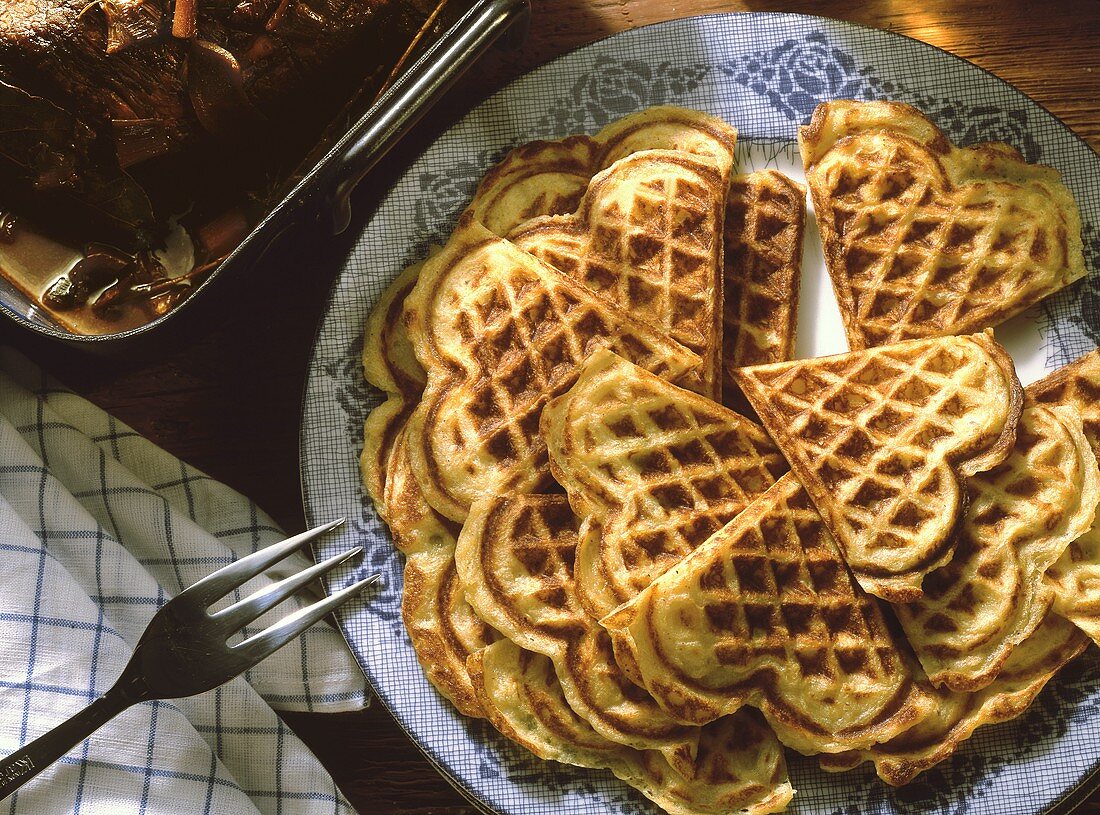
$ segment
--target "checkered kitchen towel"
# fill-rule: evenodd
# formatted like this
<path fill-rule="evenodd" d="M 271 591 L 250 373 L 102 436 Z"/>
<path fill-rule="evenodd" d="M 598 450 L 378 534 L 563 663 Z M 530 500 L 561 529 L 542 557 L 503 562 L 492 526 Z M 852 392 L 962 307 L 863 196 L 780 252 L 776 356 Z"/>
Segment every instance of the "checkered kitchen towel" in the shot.
<path fill-rule="evenodd" d="M 0 348 L 0 755 L 5 755 L 49 729 L 107 690 L 120 674 L 149 618 L 170 596 L 233 559 L 284 537 L 283 533 L 247 499 L 179 461 L 53 381 L 17 354 Z M 278 813 L 282 815 L 353 812 L 318 761 L 271 709 L 345 711 L 363 707 L 368 699 L 365 680 L 340 636 L 332 627 L 318 625 L 242 677 L 212 692 L 185 700 L 147 703 L 131 708 L 0 806 L 0 815 L 125 815 Z M 309 564 L 303 554 L 244 586 L 244 594 Z M 248 629 L 253 633 L 291 609 L 286 603 Z"/>

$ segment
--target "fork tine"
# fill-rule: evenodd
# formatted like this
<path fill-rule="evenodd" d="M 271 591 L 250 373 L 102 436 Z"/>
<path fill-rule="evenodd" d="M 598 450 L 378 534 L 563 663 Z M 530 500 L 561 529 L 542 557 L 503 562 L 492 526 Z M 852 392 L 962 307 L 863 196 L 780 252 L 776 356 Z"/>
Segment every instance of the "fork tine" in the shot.
<path fill-rule="evenodd" d="M 273 544 L 244 557 L 216 571 L 192 585 L 180 594 L 180 598 L 185 597 L 205 607 L 228 594 L 254 577 L 292 554 L 314 540 L 344 523 L 342 518 L 306 531 L 279 543 Z"/>
<path fill-rule="evenodd" d="M 380 575 L 376 574 L 355 583 L 305 608 L 295 612 L 261 632 L 235 645 L 229 647 L 234 655 L 250 664 L 255 664 L 281 647 L 348 600 L 379 579 Z"/>
<path fill-rule="evenodd" d="M 211 615 L 212 619 L 217 623 L 229 634 L 237 631 L 256 619 L 265 612 L 290 597 L 302 588 L 331 571 L 338 566 L 363 552 L 363 547 L 357 547 L 331 557 L 322 562 L 257 591 L 229 607 Z"/>

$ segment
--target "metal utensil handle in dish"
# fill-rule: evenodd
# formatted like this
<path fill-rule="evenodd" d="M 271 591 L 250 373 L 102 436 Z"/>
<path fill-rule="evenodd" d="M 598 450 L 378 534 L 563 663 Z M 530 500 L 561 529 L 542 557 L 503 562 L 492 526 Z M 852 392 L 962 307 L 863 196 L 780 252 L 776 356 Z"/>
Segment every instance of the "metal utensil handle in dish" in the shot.
<path fill-rule="evenodd" d="M 471 64 L 516 23 L 524 24 L 530 13 L 529 0 L 478 0 L 450 29 L 440 36 L 424 54 L 398 78 L 356 125 L 354 140 L 341 157 L 337 181 L 332 185 L 330 210 L 334 233 L 342 232 L 350 224 L 351 214 L 349 199 L 354 188 L 379 159 L 400 139 Z"/>
<path fill-rule="evenodd" d="M 248 555 L 198 581 L 161 607 L 146 628 L 119 680 L 104 695 L 60 725 L 0 761 L 0 802 L 75 747 L 108 721 L 135 704 L 150 700 L 182 698 L 211 690 L 243 673 L 374 582 L 378 575 L 357 582 L 291 614 L 284 619 L 232 646 L 226 640 L 275 606 L 361 552 L 358 546 L 272 584 L 217 612 L 209 612 L 210 606 L 275 564 L 343 523 L 343 519 L 317 527 Z"/>

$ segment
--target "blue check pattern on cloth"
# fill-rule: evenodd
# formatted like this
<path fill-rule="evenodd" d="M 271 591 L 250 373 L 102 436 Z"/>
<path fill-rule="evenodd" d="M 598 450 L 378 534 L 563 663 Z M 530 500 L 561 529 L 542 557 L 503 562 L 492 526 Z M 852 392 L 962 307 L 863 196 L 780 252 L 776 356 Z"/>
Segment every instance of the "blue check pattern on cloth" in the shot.
<path fill-rule="evenodd" d="M 123 669 L 141 632 L 159 606 L 198 578 L 286 535 L 249 500 L 178 460 L 57 383 L 12 351 L 0 348 L 0 671 L 0 755 L 6 755 L 51 728 L 107 690 Z M 353 813 L 325 769 L 272 710 L 348 711 L 361 708 L 369 701 L 365 679 L 337 630 L 319 624 L 246 674 L 218 689 L 189 699 L 141 704 L 131 709 L 0 805 L 0 815 L 127 815 Z M 238 598 L 310 564 L 305 554 L 286 560 L 238 590 Z M 249 634 L 316 598 L 306 597 L 282 605 L 245 630 Z"/>

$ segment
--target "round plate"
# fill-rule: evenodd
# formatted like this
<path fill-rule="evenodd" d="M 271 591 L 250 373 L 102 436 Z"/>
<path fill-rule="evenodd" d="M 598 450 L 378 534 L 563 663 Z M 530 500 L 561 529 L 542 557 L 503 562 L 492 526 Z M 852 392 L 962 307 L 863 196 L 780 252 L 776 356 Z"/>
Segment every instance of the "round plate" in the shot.
<path fill-rule="evenodd" d="M 996 332 L 1015 357 L 1025 382 L 1074 359 L 1100 342 L 1100 157 L 1042 107 L 991 74 L 932 46 L 891 33 L 808 16 L 756 13 L 689 18 L 626 32 L 568 54 L 518 80 L 471 112 L 430 147 L 391 190 L 360 237 L 332 292 L 311 359 L 301 438 L 301 462 L 306 514 L 310 524 L 342 515 L 352 520 L 340 537 L 327 537 L 320 557 L 360 542 L 368 551 L 363 565 L 333 578 L 335 588 L 366 572 L 382 572 L 384 584 L 376 594 L 339 612 L 341 628 L 381 700 L 437 767 L 482 808 L 502 813 L 644 813 L 658 810 L 613 776 L 539 760 L 507 741 L 486 723 L 463 718 L 426 682 L 400 620 L 403 563 L 360 485 L 357 464 L 364 418 L 382 397 L 362 381 L 360 357 L 365 317 L 390 280 L 446 237 L 484 172 L 510 148 L 533 139 L 594 132 L 612 120 L 653 105 L 676 104 L 714 113 L 738 127 L 740 169 L 771 165 L 802 178 L 794 138 L 818 102 L 832 98 L 891 99 L 912 103 L 932 117 L 958 145 L 993 140 L 1013 144 L 1027 159 L 1058 167 L 1082 209 L 1086 260 L 1095 277 L 1057 295 Z M 983 728 L 952 758 L 896 791 L 878 781 L 867 767 L 840 776 L 822 773 L 813 760 L 790 754 L 790 773 L 797 793 L 789 811 L 796 813 L 958 812 L 1032 815 L 1078 802 L 1100 762 L 1100 659 L 1092 648 L 1051 682 L 1027 713 L 1010 723 Z M 809 218 L 798 348 L 802 357 L 845 349 L 839 316 L 825 276 L 816 228 Z"/>

